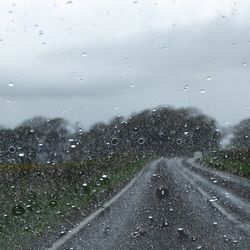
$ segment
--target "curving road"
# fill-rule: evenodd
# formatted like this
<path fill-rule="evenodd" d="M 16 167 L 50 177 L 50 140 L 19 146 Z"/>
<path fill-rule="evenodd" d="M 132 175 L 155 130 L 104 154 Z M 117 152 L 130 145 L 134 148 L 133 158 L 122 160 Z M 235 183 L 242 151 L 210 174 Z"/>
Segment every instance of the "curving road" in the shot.
<path fill-rule="evenodd" d="M 79 224 L 76 228 L 53 244 L 50 249 L 57 249 L 116 250 L 139 249 L 143 250 L 150 249 L 233 249 L 250 249 L 250 181 L 246 179 L 200 166 L 192 159 L 160 159 L 148 165 L 124 190 L 109 203 Z"/>

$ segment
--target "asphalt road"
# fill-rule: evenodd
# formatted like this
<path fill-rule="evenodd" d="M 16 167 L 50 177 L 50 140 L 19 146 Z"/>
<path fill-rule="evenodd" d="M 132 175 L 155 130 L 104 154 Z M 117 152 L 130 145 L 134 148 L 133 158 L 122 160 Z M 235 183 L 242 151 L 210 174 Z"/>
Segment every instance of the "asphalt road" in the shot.
<path fill-rule="evenodd" d="M 95 250 L 160 249 L 250 249 L 250 181 L 246 179 L 199 166 L 193 159 L 161 159 L 148 165 L 142 173 L 123 192 L 117 200 L 104 207 L 102 212 L 97 213 L 92 216 L 74 231 L 54 243 L 50 249 L 78 249 Z"/>

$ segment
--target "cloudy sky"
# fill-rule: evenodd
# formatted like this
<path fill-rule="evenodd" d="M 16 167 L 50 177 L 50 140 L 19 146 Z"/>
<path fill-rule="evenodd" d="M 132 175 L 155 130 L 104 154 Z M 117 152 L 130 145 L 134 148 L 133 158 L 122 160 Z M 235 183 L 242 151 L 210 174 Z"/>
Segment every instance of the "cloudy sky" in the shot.
<path fill-rule="evenodd" d="M 73 122 L 80 121 L 84 129 L 98 121 L 107 121 L 115 115 L 127 116 L 133 112 L 162 105 L 178 107 L 194 106 L 218 120 L 221 125 L 228 124 L 233 125 L 242 119 L 250 116 L 250 1 L 246 0 L 137 0 L 74 0 L 70 1 L 58 0 L 0 0 L 0 124 L 13 127 L 28 118 L 39 115 L 50 117 L 64 117 Z"/>

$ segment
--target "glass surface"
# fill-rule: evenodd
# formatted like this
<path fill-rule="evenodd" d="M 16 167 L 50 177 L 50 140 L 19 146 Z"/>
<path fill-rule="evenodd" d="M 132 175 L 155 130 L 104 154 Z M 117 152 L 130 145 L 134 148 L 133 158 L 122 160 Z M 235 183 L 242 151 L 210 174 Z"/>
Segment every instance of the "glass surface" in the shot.
<path fill-rule="evenodd" d="M 0 5 L 0 237 L 0 249 L 224 249 L 250 249 L 250 206 L 249 201 L 250 181 L 250 1 L 246 0 L 143 0 L 134 1 L 108 0 L 42 0 L 1 0 Z"/>

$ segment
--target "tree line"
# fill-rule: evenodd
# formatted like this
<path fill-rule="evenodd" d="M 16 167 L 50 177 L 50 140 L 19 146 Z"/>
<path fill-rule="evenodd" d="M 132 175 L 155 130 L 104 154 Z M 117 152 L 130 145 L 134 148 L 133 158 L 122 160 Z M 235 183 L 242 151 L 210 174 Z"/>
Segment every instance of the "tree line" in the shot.
<path fill-rule="evenodd" d="M 128 118 L 120 117 L 115 117 L 108 123 L 97 123 L 87 130 L 80 128 L 71 129 L 67 120 L 61 118 L 49 119 L 42 117 L 38 117 L 25 121 L 14 129 L 0 128 L 0 161 L 3 163 L 47 163 L 53 164 L 67 162 L 80 162 L 88 159 L 92 159 L 110 156 L 114 154 L 125 154 L 133 153 L 139 156 L 145 156 L 154 154 L 168 157 L 179 156 L 185 156 L 190 157 L 197 151 L 207 153 L 219 150 L 222 136 L 218 128 L 215 120 L 201 113 L 199 110 L 191 108 L 184 108 L 176 109 L 169 107 L 158 107 L 157 109 L 151 110 L 145 110 L 141 112 L 133 114 Z M 235 128 L 235 136 L 231 144 L 238 148 L 244 140 L 244 147 L 250 147 L 249 138 L 244 135 L 249 133 L 250 119 L 243 122 Z"/>

